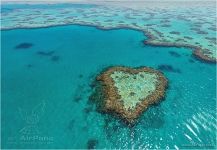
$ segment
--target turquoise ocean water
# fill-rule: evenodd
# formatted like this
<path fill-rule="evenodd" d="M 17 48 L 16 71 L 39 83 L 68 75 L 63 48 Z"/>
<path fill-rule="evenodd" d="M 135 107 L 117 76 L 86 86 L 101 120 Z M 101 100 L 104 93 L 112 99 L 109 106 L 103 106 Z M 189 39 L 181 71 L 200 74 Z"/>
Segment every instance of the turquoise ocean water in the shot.
<path fill-rule="evenodd" d="M 35 29 L 19 29 L 3 31 L 1 36 L 2 44 L 1 50 L 2 60 L 2 123 L 1 127 L 2 135 L 2 148 L 108 148 L 148 148 L 152 149 L 161 148 L 163 149 L 168 148 L 174 149 L 181 148 L 215 148 L 216 136 L 216 102 L 215 87 L 216 65 L 204 63 L 197 60 L 193 57 L 190 49 L 170 47 L 156 47 L 143 44 L 143 40 L 147 39 L 143 33 L 138 31 L 123 29 L 103 31 L 94 27 L 70 25 L 71 26 L 64 26 Z M 169 80 L 169 87 L 166 93 L 166 98 L 158 105 L 152 107 L 141 116 L 137 124 L 132 127 L 128 127 L 116 119 L 111 116 L 96 112 L 94 105 L 88 102 L 88 98 L 92 92 L 91 84 L 97 74 L 103 69 L 112 65 L 121 65 L 134 67 L 145 66 L 156 68 L 161 68 L 164 73 Z M 23 49 L 16 47 L 21 44 L 30 46 Z"/>

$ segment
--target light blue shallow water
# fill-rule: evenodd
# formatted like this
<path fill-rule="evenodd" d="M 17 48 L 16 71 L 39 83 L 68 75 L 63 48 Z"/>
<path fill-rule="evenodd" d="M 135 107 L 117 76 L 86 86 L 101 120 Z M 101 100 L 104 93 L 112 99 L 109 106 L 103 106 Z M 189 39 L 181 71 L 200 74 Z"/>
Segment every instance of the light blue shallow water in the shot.
<path fill-rule="evenodd" d="M 191 50 L 183 48 L 165 47 L 154 47 L 145 45 L 141 42 L 146 38 L 141 32 L 126 29 L 105 31 L 97 29 L 93 27 L 81 26 L 64 26 L 58 27 L 35 29 L 21 29 L 6 31 L 2 31 L 2 148 L 86 148 L 90 147 L 101 148 L 170 148 L 212 148 L 216 147 L 215 143 L 216 121 L 216 108 L 215 65 L 203 63 L 196 60 L 191 56 Z M 141 116 L 138 123 L 134 127 L 130 128 L 122 124 L 117 120 L 110 116 L 96 112 L 93 104 L 88 104 L 88 98 L 92 91 L 90 84 L 98 73 L 105 67 L 111 65 L 122 65 L 134 67 L 145 66 L 153 67 L 157 69 L 160 65 L 170 65 L 175 69 L 171 71 L 164 70 L 165 75 L 169 80 L 169 88 L 165 100 L 158 105 L 152 107 Z M 21 43 L 33 43 L 32 47 L 25 49 L 16 49 L 15 47 Z M 41 55 L 37 53 L 40 51 L 47 52 L 54 51 L 49 54 Z M 171 52 L 176 52 L 176 55 L 171 55 Z"/>

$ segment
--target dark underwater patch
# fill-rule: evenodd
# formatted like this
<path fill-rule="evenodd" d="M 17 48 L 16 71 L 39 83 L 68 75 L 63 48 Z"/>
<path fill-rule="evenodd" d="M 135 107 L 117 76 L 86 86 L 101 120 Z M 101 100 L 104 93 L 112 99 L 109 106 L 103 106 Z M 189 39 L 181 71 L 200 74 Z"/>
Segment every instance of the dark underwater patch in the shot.
<path fill-rule="evenodd" d="M 83 75 L 81 74 L 77 77 L 82 78 L 83 78 Z"/>
<path fill-rule="evenodd" d="M 188 36 L 185 36 L 183 37 L 189 40 L 192 40 L 193 38 Z"/>
<path fill-rule="evenodd" d="M 34 66 L 31 64 L 26 65 L 27 68 L 32 68 Z"/>
<path fill-rule="evenodd" d="M 156 24 L 154 24 L 145 24 L 145 26 L 152 26 Z"/>
<path fill-rule="evenodd" d="M 191 31 L 200 31 L 200 29 L 195 27 L 190 28 Z"/>
<path fill-rule="evenodd" d="M 42 51 L 38 51 L 37 54 L 43 56 L 49 56 L 53 55 L 55 51 L 47 51 L 49 52 Z"/>
<path fill-rule="evenodd" d="M 52 60 L 50 61 L 57 62 L 61 59 L 60 58 L 59 56 L 52 56 L 51 59 Z"/>
<path fill-rule="evenodd" d="M 177 73 L 181 73 L 180 69 L 173 68 L 173 66 L 164 64 L 163 65 L 159 65 L 158 68 L 159 70 L 164 71 Z"/>
<path fill-rule="evenodd" d="M 194 63 L 195 61 L 191 59 L 189 59 L 190 64 L 191 63 Z"/>
<path fill-rule="evenodd" d="M 70 130 L 72 130 L 74 126 L 74 122 L 76 121 L 72 120 L 69 122 L 67 129 L 68 128 Z"/>
<path fill-rule="evenodd" d="M 74 97 L 74 101 L 78 103 L 82 98 L 79 94 L 78 96 Z"/>
<path fill-rule="evenodd" d="M 98 140 L 94 139 L 89 139 L 87 143 L 87 149 L 96 149 L 97 143 L 98 145 Z"/>
<path fill-rule="evenodd" d="M 215 44 L 217 39 L 215 38 L 217 37 L 206 37 L 204 38 Z"/>
<path fill-rule="evenodd" d="M 174 51 L 169 51 L 169 54 L 174 57 L 181 57 L 181 55 Z"/>
<path fill-rule="evenodd" d="M 173 34 L 180 35 L 180 32 L 174 31 L 172 31 L 168 33 Z"/>
<path fill-rule="evenodd" d="M 166 19 L 165 20 L 161 20 L 160 23 L 169 23 L 171 21 Z"/>
<path fill-rule="evenodd" d="M 217 31 L 216 27 L 212 27 L 208 28 L 209 30 L 213 31 Z"/>
<path fill-rule="evenodd" d="M 84 90 L 85 86 L 83 85 L 78 85 L 74 92 L 73 99 L 73 101 L 78 103 L 79 102 L 83 99 L 83 96 L 85 92 L 85 88 Z"/>
<path fill-rule="evenodd" d="M 199 30 L 198 32 L 197 30 L 197 34 L 208 34 L 208 32 Z"/>
<path fill-rule="evenodd" d="M 168 24 L 165 24 L 161 25 L 161 27 L 170 27 L 172 26 Z"/>
<path fill-rule="evenodd" d="M 92 110 L 93 112 L 93 108 L 91 106 L 84 108 L 83 112 L 84 111 L 86 114 L 89 114 Z"/>
<path fill-rule="evenodd" d="M 17 45 L 16 44 L 15 49 L 27 49 L 32 47 L 34 45 L 31 43 L 21 43 Z"/>

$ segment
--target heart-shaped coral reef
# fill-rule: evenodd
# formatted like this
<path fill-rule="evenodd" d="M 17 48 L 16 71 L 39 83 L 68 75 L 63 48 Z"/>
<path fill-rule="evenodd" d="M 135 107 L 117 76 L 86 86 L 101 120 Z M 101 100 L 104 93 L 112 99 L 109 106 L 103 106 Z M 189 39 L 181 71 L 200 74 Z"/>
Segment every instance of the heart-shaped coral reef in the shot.
<path fill-rule="evenodd" d="M 100 96 L 94 97 L 98 99 L 97 102 L 100 107 L 104 112 L 108 112 L 115 113 L 127 122 L 132 123 L 135 119 L 139 117 L 140 114 L 148 108 L 151 104 L 159 102 L 164 96 L 167 85 L 167 80 L 161 72 L 147 67 L 134 68 L 124 67 L 111 67 L 104 71 L 97 77 L 97 81 L 100 85 L 97 91 Z"/>

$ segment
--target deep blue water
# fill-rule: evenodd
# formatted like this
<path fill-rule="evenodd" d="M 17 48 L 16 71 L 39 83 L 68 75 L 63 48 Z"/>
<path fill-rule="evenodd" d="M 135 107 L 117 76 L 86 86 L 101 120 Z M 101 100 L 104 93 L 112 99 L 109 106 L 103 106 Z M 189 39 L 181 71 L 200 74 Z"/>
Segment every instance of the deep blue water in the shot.
<path fill-rule="evenodd" d="M 216 118 L 216 77 L 216 65 L 203 63 L 193 58 L 190 49 L 170 47 L 155 47 L 142 44 L 146 38 L 142 32 L 124 29 L 107 31 L 99 30 L 93 27 L 83 26 L 63 26 L 61 27 L 56 27 L 36 29 L 19 29 L 7 31 L 2 31 L 2 82 L 2 148 L 89 148 L 93 147 L 98 148 L 186 148 L 204 148 L 212 148 L 215 146 Z M 95 77 L 102 69 L 112 65 L 121 65 L 134 67 L 145 66 L 156 68 L 168 65 L 174 69 L 164 70 L 165 75 L 169 80 L 169 87 L 166 93 L 166 98 L 158 105 L 152 107 L 141 116 L 138 123 L 131 128 L 126 126 L 117 120 L 110 116 L 96 112 L 94 105 L 88 103 L 88 97 L 92 93 L 91 84 Z M 26 48 L 15 48 L 20 46 Z"/>

